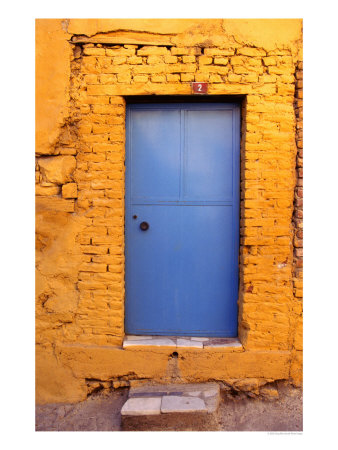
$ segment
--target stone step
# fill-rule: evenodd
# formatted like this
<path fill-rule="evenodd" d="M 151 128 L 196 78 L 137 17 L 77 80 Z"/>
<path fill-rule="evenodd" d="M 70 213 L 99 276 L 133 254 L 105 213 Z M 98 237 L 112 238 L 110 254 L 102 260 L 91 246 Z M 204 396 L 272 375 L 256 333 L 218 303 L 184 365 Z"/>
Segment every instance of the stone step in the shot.
<path fill-rule="evenodd" d="M 196 384 L 178 384 L 156 385 L 144 385 L 130 388 L 128 399 L 121 409 L 122 425 L 122 429 L 126 431 L 159 431 L 163 430 L 182 431 L 190 431 L 214 430 L 218 429 L 217 424 L 216 415 L 220 399 L 220 389 L 218 383 L 200 383 Z"/>

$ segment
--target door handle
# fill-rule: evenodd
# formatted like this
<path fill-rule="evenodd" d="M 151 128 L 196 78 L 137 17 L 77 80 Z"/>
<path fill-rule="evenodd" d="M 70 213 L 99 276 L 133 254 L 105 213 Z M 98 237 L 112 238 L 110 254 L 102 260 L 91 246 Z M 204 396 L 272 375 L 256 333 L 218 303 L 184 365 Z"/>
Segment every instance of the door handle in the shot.
<path fill-rule="evenodd" d="M 142 222 L 140 225 L 140 229 L 143 231 L 145 231 L 149 229 L 149 224 L 146 222 Z"/>

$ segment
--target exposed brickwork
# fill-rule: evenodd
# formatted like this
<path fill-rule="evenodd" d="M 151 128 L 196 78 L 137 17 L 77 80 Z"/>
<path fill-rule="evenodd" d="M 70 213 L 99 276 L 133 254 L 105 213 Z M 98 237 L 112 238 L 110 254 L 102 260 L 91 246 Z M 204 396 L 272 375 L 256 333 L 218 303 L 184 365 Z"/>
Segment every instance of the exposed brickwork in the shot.
<path fill-rule="evenodd" d="M 303 307 L 303 61 L 299 61 L 296 68 L 296 87 L 295 104 L 296 126 L 296 142 L 297 146 L 296 169 L 296 174 L 297 178 L 294 199 L 294 207 L 293 220 L 294 230 L 293 279 L 295 303 L 294 309 L 296 314 L 295 321 L 295 327 L 293 351 L 293 362 L 291 368 L 291 375 L 296 381 L 300 380 L 302 376 L 301 369 L 301 365 L 303 345 L 303 319 L 302 315 Z"/>
<path fill-rule="evenodd" d="M 58 295 L 46 270 L 43 276 L 45 281 L 40 290 L 37 311 L 37 341 L 43 345 L 58 342 L 121 346 L 124 335 L 124 211 L 125 95 L 191 95 L 191 81 L 209 82 L 209 95 L 242 95 L 241 181 L 239 337 L 246 352 L 258 350 L 297 353 L 293 361 L 299 369 L 299 327 L 301 323 L 302 217 L 302 114 L 302 64 L 290 49 L 266 50 L 237 43 L 227 48 L 92 44 L 72 45 L 70 99 L 71 111 L 69 120 L 53 154 L 38 157 L 36 168 L 37 203 L 42 211 L 60 211 L 74 219 L 74 273 L 64 291 L 74 294 L 74 304 L 68 314 L 53 308 L 50 298 Z M 45 243 L 42 237 L 39 245 L 43 252 Z M 297 178 L 294 170 L 297 149 Z"/>

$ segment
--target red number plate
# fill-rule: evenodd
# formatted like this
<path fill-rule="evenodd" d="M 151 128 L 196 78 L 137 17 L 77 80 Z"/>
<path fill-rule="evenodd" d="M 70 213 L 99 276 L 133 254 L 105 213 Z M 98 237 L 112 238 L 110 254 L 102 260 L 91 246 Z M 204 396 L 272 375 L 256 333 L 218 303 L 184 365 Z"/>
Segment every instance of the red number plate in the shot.
<path fill-rule="evenodd" d="M 206 94 L 208 90 L 208 83 L 204 82 L 202 83 L 196 82 L 192 82 L 192 89 L 193 93 L 198 94 Z"/>

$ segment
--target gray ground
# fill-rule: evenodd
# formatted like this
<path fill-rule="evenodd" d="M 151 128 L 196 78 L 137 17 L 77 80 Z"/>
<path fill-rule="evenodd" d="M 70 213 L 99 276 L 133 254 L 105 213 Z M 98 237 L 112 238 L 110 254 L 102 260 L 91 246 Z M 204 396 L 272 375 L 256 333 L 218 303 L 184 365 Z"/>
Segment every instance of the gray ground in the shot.
<path fill-rule="evenodd" d="M 302 390 L 280 383 L 278 386 L 279 400 L 264 400 L 256 398 L 251 398 L 242 393 L 235 394 L 223 392 L 218 414 L 218 427 L 222 431 L 302 431 L 303 427 L 302 400 Z M 128 393 L 128 388 L 121 388 L 111 392 L 101 392 L 91 395 L 86 401 L 76 404 L 53 404 L 36 406 L 36 431 L 121 431 L 121 420 L 120 411 L 122 406 L 127 399 Z"/>
<path fill-rule="evenodd" d="M 222 431 L 293 431 L 298 432 L 303 431 L 303 401 L 302 390 L 283 384 L 278 384 L 279 399 L 275 400 L 264 400 L 257 398 L 249 398 L 244 394 L 233 395 L 229 394 L 222 395 L 222 399 L 219 410 L 219 423 Z"/>

